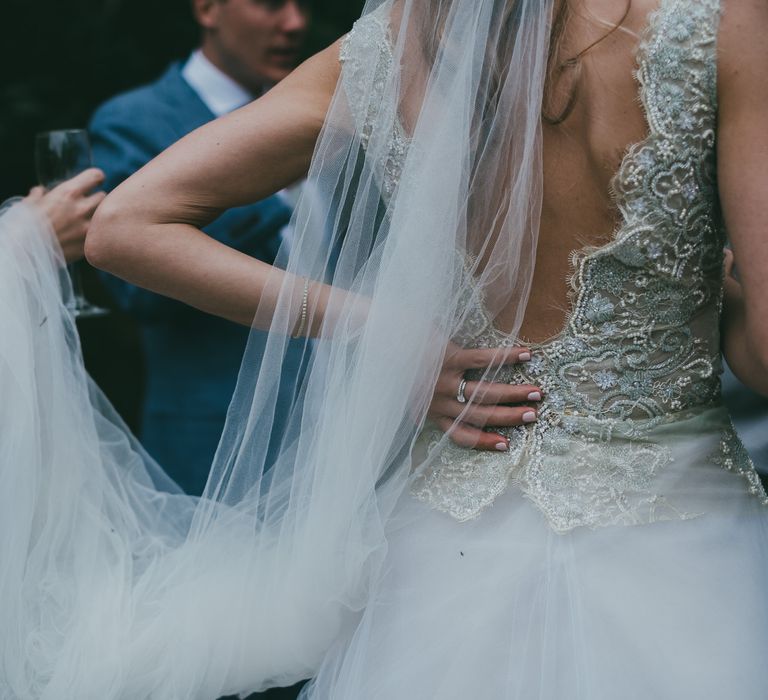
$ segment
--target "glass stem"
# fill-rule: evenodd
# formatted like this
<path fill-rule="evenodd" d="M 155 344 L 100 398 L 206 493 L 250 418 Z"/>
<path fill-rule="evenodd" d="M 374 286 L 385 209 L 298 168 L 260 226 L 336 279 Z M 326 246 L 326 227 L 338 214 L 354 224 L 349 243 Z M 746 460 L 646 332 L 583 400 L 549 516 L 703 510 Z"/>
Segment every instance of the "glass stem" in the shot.
<path fill-rule="evenodd" d="M 85 304 L 85 299 L 82 282 L 81 271 L 81 266 L 77 263 L 73 263 L 67 266 L 72 286 L 75 304 L 75 308 L 78 309 L 82 308 Z"/>

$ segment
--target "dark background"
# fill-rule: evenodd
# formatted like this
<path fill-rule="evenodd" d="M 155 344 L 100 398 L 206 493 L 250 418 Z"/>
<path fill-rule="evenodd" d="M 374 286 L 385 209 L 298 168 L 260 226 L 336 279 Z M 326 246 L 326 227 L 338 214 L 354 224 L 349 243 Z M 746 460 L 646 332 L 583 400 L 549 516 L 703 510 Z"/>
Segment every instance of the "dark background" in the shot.
<path fill-rule="evenodd" d="M 4 33 L 0 46 L 0 152 L 2 159 L 0 170 L 0 202 L 10 196 L 24 193 L 35 183 L 32 156 L 33 140 L 35 132 L 53 129 L 84 127 L 95 107 L 110 96 L 158 77 L 171 60 L 185 57 L 198 41 L 198 29 L 192 18 L 189 0 L 2 0 Z M 310 54 L 331 43 L 350 28 L 362 10 L 363 0 L 315 0 L 314 21 L 308 48 Z"/>
<path fill-rule="evenodd" d="M 92 112 L 101 102 L 117 93 L 158 78 L 170 61 L 186 57 L 199 41 L 199 30 L 192 17 L 190 0 L 2 0 L 4 35 L 0 47 L 0 200 L 26 193 L 35 183 L 33 156 L 34 134 L 42 130 L 85 127 Z M 138 429 L 142 387 L 142 360 L 136 328 L 131 319 L 116 311 L 93 270 L 84 266 L 83 276 L 88 299 L 114 310 L 108 317 L 78 322 L 86 367 L 133 430 Z M 330 44 L 349 29 L 362 10 L 363 0 L 314 0 L 312 29 L 307 48 L 307 56 Z"/>

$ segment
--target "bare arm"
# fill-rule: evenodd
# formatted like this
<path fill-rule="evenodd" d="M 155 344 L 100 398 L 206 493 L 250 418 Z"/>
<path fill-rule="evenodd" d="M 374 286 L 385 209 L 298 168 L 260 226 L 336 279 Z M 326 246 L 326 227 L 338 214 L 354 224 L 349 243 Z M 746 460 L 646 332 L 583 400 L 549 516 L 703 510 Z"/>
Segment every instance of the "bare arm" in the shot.
<path fill-rule="evenodd" d="M 273 308 L 282 272 L 209 238 L 199 229 L 225 209 L 263 198 L 300 178 L 306 171 L 339 78 L 338 43 L 303 65 L 259 101 L 194 132 L 144 167 L 112 192 L 98 210 L 86 243 L 86 254 L 93 264 L 133 283 L 242 324 L 251 326 L 257 306 Z M 429 416 L 446 430 L 460 414 L 464 419 L 453 436 L 459 444 L 506 451 L 509 442 L 503 436 L 480 429 L 485 426 L 520 425 L 536 412 L 525 406 L 511 407 L 497 404 L 537 401 L 538 387 L 500 384 L 467 385 L 474 406 L 464 406 L 455 399 L 464 370 L 487 365 L 495 359 L 495 350 L 463 351 L 453 348 L 442 370 Z M 329 289 L 317 283 L 311 288 L 313 306 L 324 312 Z M 520 348 L 507 351 L 510 361 L 518 361 Z M 314 329 L 329 319 L 314 314 Z M 296 288 L 303 288 L 303 280 L 296 280 Z M 268 312 L 259 317 L 268 320 Z"/>
<path fill-rule="evenodd" d="M 739 274 L 740 285 L 731 278 L 727 280 L 723 322 L 723 348 L 726 359 L 736 375 L 749 387 L 768 395 L 768 80 L 768 5 L 762 0 L 732 0 L 725 3 L 719 39 L 719 71 L 718 180 L 725 221 Z"/>
<path fill-rule="evenodd" d="M 306 173 L 339 76 L 338 43 L 306 62 L 265 96 L 246 107 L 198 129 L 167 150 L 112 192 L 96 213 L 86 243 L 86 255 L 93 264 L 135 284 L 179 300 L 197 308 L 249 326 L 260 301 L 270 304 L 270 299 L 262 298 L 272 267 L 224 245 L 205 235 L 200 229 L 226 209 L 262 199 L 301 178 Z"/>

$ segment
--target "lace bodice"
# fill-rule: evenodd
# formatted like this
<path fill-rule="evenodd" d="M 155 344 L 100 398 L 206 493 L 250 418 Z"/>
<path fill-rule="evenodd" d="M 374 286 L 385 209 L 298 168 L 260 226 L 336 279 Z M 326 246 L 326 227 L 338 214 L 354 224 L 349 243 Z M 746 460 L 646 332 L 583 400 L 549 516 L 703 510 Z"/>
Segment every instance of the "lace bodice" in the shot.
<path fill-rule="evenodd" d="M 542 510 L 555 530 L 564 531 L 583 525 L 631 524 L 687 516 L 653 489 L 656 477 L 673 459 L 668 447 L 650 435 L 665 424 L 680 421 L 719 403 L 721 360 L 718 328 L 722 296 L 723 231 L 717 204 L 715 156 L 716 122 L 716 42 L 720 0 L 663 0 L 650 19 L 637 55 L 637 81 L 648 124 L 648 136 L 628 150 L 612 183 L 612 194 L 621 219 L 609 244 L 574 252 L 570 310 L 564 330 L 554 339 L 534 347 L 533 362 L 505 370 L 497 381 L 538 384 L 544 391 L 537 424 L 507 430 L 511 452 L 503 454 L 480 453 L 450 445 L 414 477 L 413 495 L 460 520 L 474 518 L 513 482 Z M 352 113 L 362 133 L 363 146 L 377 105 L 369 96 L 381 90 L 393 65 L 387 18 L 379 11 L 361 20 L 342 46 L 343 80 Z M 512 341 L 497 330 L 479 303 L 471 311 L 456 340 L 466 347 L 495 347 Z M 758 477 L 728 424 L 723 430 L 721 454 L 713 459 L 746 477 L 750 490 L 765 499 Z M 385 198 L 395 192 L 408 142 L 401 129 L 394 128 L 388 153 L 376 164 Z M 436 448 L 443 434 L 427 430 L 423 440 Z"/>

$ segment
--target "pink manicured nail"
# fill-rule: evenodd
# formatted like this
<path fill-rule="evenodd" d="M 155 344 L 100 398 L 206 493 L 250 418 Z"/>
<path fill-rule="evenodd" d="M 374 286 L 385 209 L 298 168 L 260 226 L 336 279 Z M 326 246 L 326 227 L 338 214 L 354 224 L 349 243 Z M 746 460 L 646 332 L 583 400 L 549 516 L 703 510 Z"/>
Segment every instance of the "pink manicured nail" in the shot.
<path fill-rule="evenodd" d="M 504 442 L 500 442 L 495 445 L 495 449 L 498 451 L 504 452 L 508 451 L 508 444 Z"/>
<path fill-rule="evenodd" d="M 537 421 L 536 413 L 532 411 L 527 411 L 522 415 L 522 419 L 524 423 L 531 423 Z"/>
<path fill-rule="evenodd" d="M 541 396 L 540 392 L 536 391 L 529 393 L 527 397 L 529 401 L 539 401 L 541 400 Z"/>
<path fill-rule="evenodd" d="M 529 352 L 523 352 L 519 354 L 518 359 L 521 362 L 527 362 L 531 360 L 531 353 Z"/>

